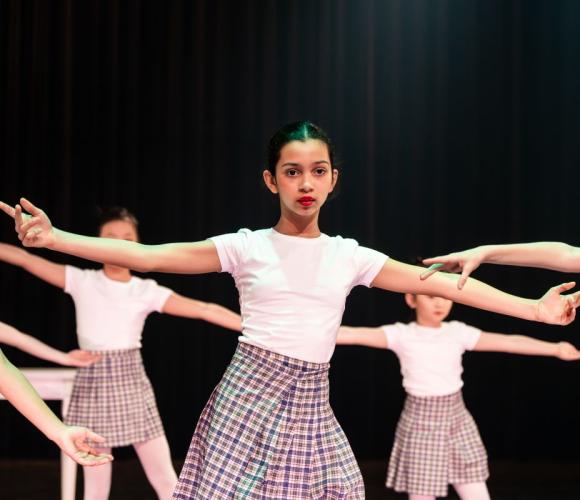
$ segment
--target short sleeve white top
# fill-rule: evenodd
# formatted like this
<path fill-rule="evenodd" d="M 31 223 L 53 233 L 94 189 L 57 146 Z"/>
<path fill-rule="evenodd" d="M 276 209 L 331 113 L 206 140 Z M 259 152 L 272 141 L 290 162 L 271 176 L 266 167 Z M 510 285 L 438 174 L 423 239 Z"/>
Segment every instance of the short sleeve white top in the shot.
<path fill-rule="evenodd" d="M 307 238 L 284 235 L 271 228 L 254 231 L 243 229 L 236 233 L 217 236 L 210 239 L 216 246 L 223 272 L 232 274 L 239 292 L 242 321 L 242 332 L 241 341 L 294 358 L 317 363 L 329 362 L 334 350 L 337 332 L 344 310 L 346 297 L 354 286 L 361 285 L 369 287 L 387 259 L 384 254 L 358 245 L 356 241 L 338 236 L 332 237 L 322 234 L 316 238 Z"/>
<path fill-rule="evenodd" d="M 409 394 L 421 397 L 450 395 L 461 389 L 463 382 L 461 376 L 463 371 L 462 356 L 466 350 L 472 350 L 480 338 L 481 330 L 456 321 L 442 323 L 441 327 L 437 328 L 421 326 L 414 322 L 408 324 L 398 323 L 382 327 L 386 335 L 388 348 L 394 351 L 400 362 L 404 388 Z"/>
<path fill-rule="evenodd" d="M 121 282 L 109 279 L 103 270 L 84 270 L 71 266 L 66 266 L 65 275 L 65 292 L 71 295 L 75 303 L 78 343 L 82 349 L 95 351 L 140 348 L 143 327 L 147 316 L 154 311 L 160 312 L 169 296 L 173 293 L 171 289 L 158 285 L 153 279 L 142 279 L 134 276 L 127 282 Z"/>

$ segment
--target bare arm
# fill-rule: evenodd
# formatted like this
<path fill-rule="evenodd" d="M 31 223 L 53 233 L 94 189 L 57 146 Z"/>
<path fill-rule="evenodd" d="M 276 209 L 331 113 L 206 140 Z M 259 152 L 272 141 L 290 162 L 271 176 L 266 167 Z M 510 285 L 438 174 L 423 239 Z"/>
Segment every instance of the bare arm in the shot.
<path fill-rule="evenodd" d="M 454 274 L 438 273 L 427 280 L 421 280 L 420 275 L 426 270 L 417 266 L 413 266 L 389 259 L 373 281 L 372 286 L 396 292 L 441 296 L 460 303 L 479 308 L 524 319 L 556 324 L 569 324 L 575 318 L 575 309 L 580 298 L 578 293 L 565 296 L 559 294 L 573 287 L 573 283 L 564 284 L 549 290 L 541 299 L 537 300 L 523 298 L 503 292 L 475 279 L 470 279 L 461 291 L 457 287 L 459 276 Z"/>
<path fill-rule="evenodd" d="M 358 327 L 340 326 L 337 337 L 337 344 L 342 345 L 358 345 L 384 349 L 388 349 L 387 339 L 383 329 L 380 327 Z"/>
<path fill-rule="evenodd" d="M 60 264 L 54 263 L 48 260 L 32 254 L 21 248 L 0 242 L 0 260 L 22 268 L 39 278 L 59 288 L 64 289 L 65 285 L 65 266 Z"/>
<path fill-rule="evenodd" d="M 422 278 L 426 279 L 439 269 L 451 272 L 460 272 L 462 276 L 458 284 L 459 288 L 463 286 L 470 274 L 483 263 L 489 263 L 543 268 L 565 272 L 580 272 L 580 248 L 563 243 L 555 242 L 537 242 L 533 243 L 498 245 L 486 245 L 467 250 L 433 258 L 425 259 L 424 263 L 431 266 L 429 270 L 423 273 Z"/>
<path fill-rule="evenodd" d="M 580 359 L 580 352 L 572 345 L 566 342 L 548 342 L 521 335 L 509 335 L 494 333 L 483 332 L 473 350 L 476 351 L 501 352 L 526 355 L 535 356 L 550 356 L 557 357 L 563 360 L 571 361 Z"/>
<path fill-rule="evenodd" d="M 29 335 L 23 333 L 7 324 L 0 322 L 0 342 L 17 348 L 32 355 L 42 359 L 66 366 L 73 366 L 77 367 L 88 366 L 101 358 L 99 356 L 84 351 L 76 350 L 66 353 L 51 347 L 37 339 Z"/>
<path fill-rule="evenodd" d="M 12 365 L 0 350 L 0 393 L 9 401 L 34 425 L 74 460 L 82 465 L 97 465 L 108 462 L 113 458 L 109 455 L 100 454 L 85 443 L 86 438 L 100 442 L 104 442 L 103 438 L 84 428 L 67 426 L 53 413 L 18 369 Z"/>
<path fill-rule="evenodd" d="M 222 306 L 185 297 L 174 293 L 167 300 L 161 312 L 172 315 L 203 320 L 235 331 L 241 331 L 241 319 L 240 315 Z"/>
<path fill-rule="evenodd" d="M 0 201 L 0 209 L 13 218 L 18 235 L 24 246 L 43 247 L 98 262 L 110 264 L 143 272 L 155 271 L 173 273 L 195 274 L 221 271 L 221 266 L 216 248 L 210 240 L 190 243 L 174 243 L 159 245 L 145 245 L 135 242 L 105 238 L 84 236 L 59 230 L 53 227 L 47 215 L 27 200 L 21 199 L 23 207 L 30 212 L 31 216 L 22 213 L 22 209 L 19 204 L 14 208 Z"/>

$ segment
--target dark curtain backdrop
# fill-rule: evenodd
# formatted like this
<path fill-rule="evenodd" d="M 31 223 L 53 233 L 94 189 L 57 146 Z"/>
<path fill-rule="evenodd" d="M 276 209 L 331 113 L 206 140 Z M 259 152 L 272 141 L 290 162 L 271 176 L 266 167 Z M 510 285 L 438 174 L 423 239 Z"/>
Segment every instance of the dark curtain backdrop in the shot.
<path fill-rule="evenodd" d="M 341 194 L 325 208 L 320 222 L 325 233 L 346 235 L 403 261 L 484 243 L 553 240 L 580 244 L 576 214 L 580 159 L 580 3 L 575 1 L 417 0 L 167 1 L 1 1 L 0 6 L 0 199 L 13 203 L 23 194 L 45 209 L 59 228 L 92 234 L 98 205 L 122 204 L 140 216 L 142 240 L 149 243 L 199 240 L 215 234 L 274 225 L 279 210 L 260 182 L 267 140 L 278 127 L 291 120 L 310 119 L 325 128 L 337 143 L 342 169 Z M 465 355 L 465 398 L 475 417 L 492 458 L 563 459 L 579 458 L 580 366 L 551 359 L 472 353 Z M 145 326 L 143 352 L 175 458 L 184 457 L 198 415 L 236 347 L 236 334 L 196 321 L 152 315 Z M 359 459 L 387 457 L 403 399 L 398 364 L 392 352 L 341 346 L 333 356 L 330 399 Z M 0 263 L 0 319 L 65 350 L 76 346 L 73 304 L 67 295 L 17 269 Z M 376 325 L 411 319 L 401 296 L 375 290 L 355 289 L 347 301 L 346 325 Z M 0 457 L 56 457 L 56 450 L 6 404 L 0 404 Z M 451 316 L 490 331 L 527 333 L 542 339 L 565 339 L 580 345 L 578 327 L 545 326 L 457 306 Z M 510 292 L 535 297 L 571 276 L 545 271 L 487 266 L 476 276 Z M 229 275 L 189 276 L 159 275 L 155 279 L 180 293 L 237 308 L 237 293 Z M 6 354 L 20 366 L 46 366 L 43 362 L 6 347 Z M 0 240 L 17 244 L 9 218 L 0 223 Z M 40 250 L 41 255 L 62 263 L 92 264 Z"/>

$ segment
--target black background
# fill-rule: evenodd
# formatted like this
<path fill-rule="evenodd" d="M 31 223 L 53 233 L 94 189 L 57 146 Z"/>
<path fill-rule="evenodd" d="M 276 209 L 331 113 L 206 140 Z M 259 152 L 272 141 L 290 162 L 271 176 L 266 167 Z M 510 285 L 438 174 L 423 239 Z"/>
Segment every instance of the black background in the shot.
<path fill-rule="evenodd" d="M 45 209 L 59 228 L 94 234 L 96 206 L 125 204 L 140 217 L 143 242 L 192 241 L 244 227 L 259 228 L 275 224 L 279 210 L 260 182 L 268 137 L 280 126 L 290 120 L 309 119 L 324 127 L 337 144 L 342 170 L 341 194 L 324 208 L 320 224 L 325 233 L 346 235 L 403 261 L 486 243 L 549 240 L 580 244 L 576 219 L 580 121 L 580 3 L 575 1 L 411 0 L 166 1 L 1 1 L 0 9 L 0 199 L 14 204 L 23 194 Z M 565 460 L 579 457 L 579 365 L 553 359 L 470 353 L 465 356 L 465 395 L 492 458 Z M 236 348 L 236 334 L 197 321 L 153 315 L 146 324 L 143 351 L 174 457 L 184 457 L 198 415 Z M 331 402 L 358 458 L 383 458 L 388 454 L 403 399 L 398 364 L 392 352 L 340 346 L 332 359 Z M 65 294 L 15 268 L 0 263 L 0 319 L 63 350 L 76 347 L 73 304 Z M 377 325 L 411 318 L 400 295 L 358 288 L 348 297 L 345 325 Z M 0 457 L 55 457 L 58 451 L 5 403 L 0 406 Z M 491 331 L 526 333 L 542 339 L 566 339 L 580 345 L 576 324 L 565 328 L 540 325 L 457 306 L 451 317 Z M 487 266 L 476 276 L 508 291 L 538 298 L 548 287 L 573 277 L 546 271 Z M 187 276 L 155 275 L 159 282 L 183 294 L 237 309 L 237 293 L 229 275 Z M 43 362 L 6 347 L 8 357 L 20 366 L 46 366 Z M 0 223 L 0 240 L 17 244 L 9 218 Z M 65 256 L 37 251 L 52 260 L 94 266 Z"/>

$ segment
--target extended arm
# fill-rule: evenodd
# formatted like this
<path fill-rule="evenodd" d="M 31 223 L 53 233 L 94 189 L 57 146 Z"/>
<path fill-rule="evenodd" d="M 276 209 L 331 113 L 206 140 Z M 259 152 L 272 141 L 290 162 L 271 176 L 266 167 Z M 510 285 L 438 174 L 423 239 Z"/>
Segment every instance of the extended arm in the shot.
<path fill-rule="evenodd" d="M 84 351 L 76 350 L 66 353 L 51 347 L 37 339 L 29 335 L 23 333 L 7 324 L 0 322 L 0 342 L 17 348 L 32 355 L 42 359 L 66 366 L 73 366 L 77 367 L 88 366 L 98 360 L 99 356 Z"/>
<path fill-rule="evenodd" d="M 357 327 L 341 326 L 339 329 L 336 343 L 340 345 L 358 345 L 384 349 L 388 348 L 386 335 L 381 327 Z"/>
<path fill-rule="evenodd" d="M 458 284 L 459 288 L 463 286 L 470 274 L 482 263 L 489 263 L 543 268 L 566 272 L 580 272 L 580 248 L 563 243 L 555 242 L 537 242 L 533 243 L 498 245 L 486 245 L 467 250 L 433 258 L 425 259 L 424 264 L 438 266 L 423 273 L 423 280 L 439 269 L 451 272 L 461 272 L 462 276 Z"/>
<path fill-rule="evenodd" d="M 185 297 L 174 293 L 167 300 L 161 312 L 172 315 L 203 320 L 236 331 L 241 331 L 241 319 L 240 315 L 222 306 L 213 303 L 209 303 Z"/>
<path fill-rule="evenodd" d="M 33 215 L 24 215 L 19 204 L 14 208 L 0 201 L 0 209 L 13 218 L 19 238 L 25 246 L 42 247 L 99 262 L 110 264 L 143 272 L 155 271 L 173 273 L 195 274 L 212 272 L 222 270 L 216 248 L 210 240 L 191 243 L 174 243 L 158 245 L 147 245 L 123 240 L 84 236 L 59 230 L 53 227 L 47 215 L 27 200 L 21 199 L 22 206 Z"/>
<path fill-rule="evenodd" d="M 100 454 L 84 442 L 88 439 L 103 443 L 103 438 L 84 428 L 67 426 L 56 416 L 38 395 L 28 381 L 17 368 L 12 365 L 0 350 L 0 393 L 9 401 L 30 421 L 51 440 L 55 442 L 64 452 L 81 465 L 98 465 L 108 462 L 113 458 L 109 455 Z"/>
<path fill-rule="evenodd" d="M 54 263 L 48 260 L 30 253 L 23 249 L 9 244 L 0 243 L 0 260 L 19 267 L 29 272 L 39 278 L 59 288 L 64 289 L 65 285 L 65 266 L 60 264 Z"/>
<path fill-rule="evenodd" d="M 387 290 L 399 292 L 440 296 L 471 306 L 524 319 L 556 324 L 567 324 L 573 321 L 579 298 L 578 293 L 565 296 L 559 294 L 573 287 L 575 283 L 568 283 L 550 289 L 540 300 L 526 299 L 503 292 L 475 279 L 469 280 L 461 291 L 457 287 L 459 276 L 454 274 L 438 273 L 427 280 L 421 280 L 420 276 L 425 270 L 421 267 L 405 264 L 389 258 L 371 285 Z"/>
<path fill-rule="evenodd" d="M 566 342 L 548 342 L 521 335 L 507 335 L 503 334 L 482 332 L 481 336 L 473 350 L 477 351 L 502 352 L 534 356 L 550 356 L 557 357 L 563 360 L 571 361 L 580 359 L 580 352 L 572 345 Z"/>

